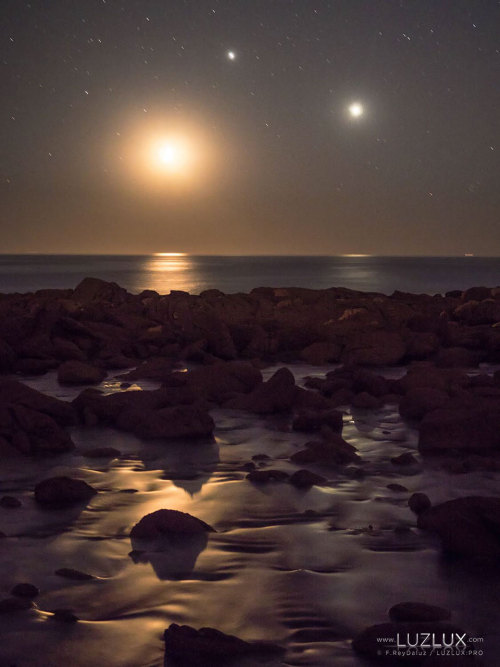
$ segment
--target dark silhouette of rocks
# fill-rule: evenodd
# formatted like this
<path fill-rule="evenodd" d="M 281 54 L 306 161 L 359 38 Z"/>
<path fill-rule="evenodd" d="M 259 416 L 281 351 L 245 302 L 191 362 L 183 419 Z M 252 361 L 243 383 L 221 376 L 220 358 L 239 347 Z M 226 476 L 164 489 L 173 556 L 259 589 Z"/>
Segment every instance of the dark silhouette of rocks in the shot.
<path fill-rule="evenodd" d="M 327 432 L 324 439 L 320 441 L 312 441 L 305 444 L 305 449 L 298 451 L 289 457 L 292 462 L 300 465 L 316 463 L 328 466 L 332 466 L 345 465 L 349 463 L 356 463 L 360 462 L 360 458 L 355 447 L 348 443 L 339 435 L 332 432 Z"/>
<path fill-rule="evenodd" d="M 274 656 L 279 655 L 284 652 L 279 646 L 265 642 L 247 642 L 235 636 L 225 634 L 213 628 L 202 628 L 198 630 L 186 625 L 180 626 L 172 623 L 164 632 L 165 650 L 165 658 L 177 660 L 183 665 L 190 665 L 203 666 L 224 664 L 228 661 L 249 656 Z"/>
<path fill-rule="evenodd" d="M 76 360 L 62 362 L 58 369 L 57 377 L 60 384 L 72 385 L 99 384 L 106 376 L 106 372 L 102 369 L 84 362 Z"/>
<path fill-rule="evenodd" d="M 313 472 L 306 469 L 300 469 L 291 475 L 289 479 L 290 484 L 296 487 L 301 489 L 305 489 L 309 488 L 314 485 L 319 485 L 323 484 L 327 482 L 326 478 Z"/>
<path fill-rule="evenodd" d="M 11 589 L 10 594 L 17 597 L 32 599 L 38 596 L 40 591 L 37 587 L 32 584 L 28 583 L 18 583 Z"/>
<path fill-rule="evenodd" d="M 269 469 L 265 470 L 254 470 L 245 477 L 250 481 L 258 484 L 272 482 L 283 482 L 288 480 L 289 474 L 283 471 L 274 469 Z"/>
<path fill-rule="evenodd" d="M 69 568 L 60 568 L 53 573 L 59 576 L 70 580 L 81 581 L 86 581 L 91 580 L 95 578 L 94 576 L 84 572 L 75 569 Z"/>
<path fill-rule="evenodd" d="M 94 488 L 82 480 L 75 479 L 64 476 L 59 476 L 46 479 L 35 486 L 34 496 L 37 503 L 44 508 L 49 509 L 62 509 L 80 504 L 87 503 L 97 492 Z"/>
<path fill-rule="evenodd" d="M 490 497 L 471 496 L 451 500 L 431 507 L 419 514 L 417 524 L 419 528 L 435 533 L 440 537 L 443 549 L 448 554 L 467 558 L 480 559 L 497 559 L 500 555 L 500 498 Z"/>
<path fill-rule="evenodd" d="M 161 509 L 145 516 L 133 527 L 130 533 L 131 539 L 144 540 L 155 540 L 166 535 L 173 534 L 196 534 L 208 532 L 214 532 L 213 528 L 201 520 L 189 514 L 175 510 Z"/>
<path fill-rule="evenodd" d="M 426 494 L 419 492 L 412 494 L 408 500 L 408 505 L 411 510 L 418 515 L 427 510 L 431 507 L 431 502 L 429 498 Z"/>

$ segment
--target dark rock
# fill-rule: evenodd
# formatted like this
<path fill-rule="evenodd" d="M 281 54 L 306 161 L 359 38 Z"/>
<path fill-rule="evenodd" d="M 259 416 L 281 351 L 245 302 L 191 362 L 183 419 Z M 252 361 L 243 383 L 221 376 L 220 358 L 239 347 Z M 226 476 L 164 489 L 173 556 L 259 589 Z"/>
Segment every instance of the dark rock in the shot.
<path fill-rule="evenodd" d="M 95 578 L 94 576 L 84 572 L 75 569 L 69 568 L 61 568 L 57 570 L 56 569 L 55 574 L 61 577 L 72 580 L 82 581 L 86 581 L 91 580 Z"/>
<path fill-rule="evenodd" d="M 187 373 L 186 381 L 188 386 L 193 392 L 195 396 L 220 404 L 231 398 L 236 394 L 247 394 L 262 384 L 262 373 L 250 363 L 241 361 L 231 361 L 226 363 L 218 362 L 212 365 L 197 368 Z"/>
<path fill-rule="evenodd" d="M 306 449 L 298 451 L 290 457 L 291 461 L 300 465 L 312 463 L 320 463 L 326 465 L 344 465 L 348 463 L 356 463 L 360 460 L 356 448 L 348 443 L 340 436 L 332 433 L 328 441 L 315 441 L 306 443 Z"/>
<path fill-rule="evenodd" d="M 28 583 L 18 583 L 10 591 L 11 595 L 18 597 L 32 599 L 39 595 L 39 589 L 32 584 Z"/>
<path fill-rule="evenodd" d="M 332 342 L 315 342 L 303 349 L 300 353 L 299 358 L 312 365 L 324 365 L 328 363 L 334 363 L 340 360 L 341 346 Z"/>
<path fill-rule="evenodd" d="M 485 354 L 478 351 L 469 350 L 462 347 L 452 347 L 448 348 L 441 348 L 435 356 L 434 361 L 437 367 L 446 368 L 469 368 L 476 367 L 480 361 L 484 360 Z"/>
<path fill-rule="evenodd" d="M 292 474 L 289 481 L 292 485 L 298 488 L 309 488 L 314 485 L 320 485 L 326 483 L 327 479 L 317 474 L 305 469 L 301 469 Z"/>
<path fill-rule="evenodd" d="M 95 489 L 82 480 L 75 479 L 64 476 L 60 476 L 46 479 L 35 486 L 35 501 L 44 508 L 51 509 L 61 509 L 79 504 L 87 503 L 97 492 Z"/>
<path fill-rule="evenodd" d="M 161 357 L 162 358 L 152 358 L 145 361 L 133 370 L 119 376 L 121 378 L 127 381 L 134 381 L 140 379 L 154 379 L 162 381 L 168 378 L 171 374 L 174 367 L 172 360 Z"/>
<path fill-rule="evenodd" d="M 438 534 L 441 540 L 444 551 L 452 555 L 483 559 L 497 559 L 500 555 L 500 498 L 490 497 L 471 496 L 451 500 L 434 506 L 419 514 L 417 523 L 418 527 Z"/>
<path fill-rule="evenodd" d="M 18 508 L 23 505 L 19 499 L 9 495 L 6 495 L 0 498 L 0 507 L 8 509 Z"/>
<path fill-rule="evenodd" d="M 343 413 L 332 408 L 327 410 L 313 410 L 301 411 L 294 419 L 292 423 L 292 429 L 295 431 L 308 433 L 318 431 L 325 425 L 329 426 L 335 432 L 341 433 L 343 426 Z"/>
<path fill-rule="evenodd" d="M 409 452 L 406 452 L 391 458 L 391 462 L 395 465 L 402 466 L 406 466 L 418 464 L 418 460 Z"/>
<path fill-rule="evenodd" d="M 246 410 L 260 414 L 269 414 L 287 411 L 291 409 L 294 403 L 297 393 L 294 376 L 288 368 L 283 367 L 278 370 L 268 381 L 259 385 L 250 393 L 228 402 L 226 407 Z"/>
<path fill-rule="evenodd" d="M 352 388 L 354 392 L 359 393 L 366 392 L 372 396 L 378 398 L 390 392 L 390 384 L 388 380 L 382 376 L 376 374 L 365 369 L 355 369 L 352 375 Z"/>
<path fill-rule="evenodd" d="M 4 380 L 0 382 L 0 405 L 4 404 L 19 405 L 34 411 L 42 413 L 52 418 L 59 424 L 65 426 L 75 424 L 77 420 L 75 411 L 69 403 L 46 395 L 22 383 L 15 380 Z"/>
<path fill-rule="evenodd" d="M 4 434 L 15 448 L 25 454 L 53 454 L 68 451 L 75 447 L 69 435 L 51 416 L 25 407 L 21 405 L 12 405 L 0 418 L 3 422 Z"/>
<path fill-rule="evenodd" d="M 468 407 L 463 407 L 437 409 L 425 415 L 420 424 L 419 435 L 419 450 L 424 453 L 435 450 L 476 450 L 500 448 L 500 411 L 493 407 Z"/>
<path fill-rule="evenodd" d="M 350 338 L 342 355 L 342 360 L 344 363 L 370 366 L 382 366 L 395 365 L 402 360 L 406 352 L 406 346 L 399 333 L 381 330 L 375 330 L 373 331 L 356 333 Z"/>
<path fill-rule="evenodd" d="M 465 303 L 471 301 L 482 301 L 491 297 L 492 293 L 492 289 L 484 286 L 476 286 L 467 289 L 462 292 L 460 296 L 461 300 Z"/>
<path fill-rule="evenodd" d="M 272 469 L 266 470 L 255 470 L 249 473 L 246 477 L 249 481 L 256 483 L 279 482 L 286 481 L 289 477 L 288 473 L 280 470 Z"/>
<path fill-rule="evenodd" d="M 50 370 L 57 367 L 57 361 L 50 359 L 37 359 L 23 358 L 16 361 L 14 369 L 17 374 L 28 376 L 38 376 L 46 374 Z"/>
<path fill-rule="evenodd" d="M 362 392 L 353 396 L 351 402 L 352 406 L 356 408 L 376 410 L 382 407 L 382 403 L 381 399 L 377 398 L 366 392 Z"/>
<path fill-rule="evenodd" d="M 449 620 L 451 617 L 451 612 L 447 609 L 440 607 L 419 602 L 403 602 L 397 604 L 390 608 L 389 615 L 392 622 L 436 622 Z"/>
<path fill-rule="evenodd" d="M 411 495 L 408 501 L 408 505 L 411 510 L 418 515 L 428 510 L 431 506 L 431 502 L 429 498 L 426 494 L 418 492 Z"/>
<path fill-rule="evenodd" d="M 439 408 L 444 407 L 451 402 L 448 393 L 441 390 L 429 387 L 423 387 L 410 390 L 399 402 L 399 412 L 404 419 L 413 420 L 421 420 L 427 413 Z"/>
<path fill-rule="evenodd" d="M 199 534 L 209 532 L 215 532 L 213 528 L 201 520 L 189 514 L 175 510 L 161 509 L 145 516 L 132 528 L 130 535 L 131 539 L 144 540 L 153 540 L 171 533 L 180 534 Z"/>
<path fill-rule="evenodd" d="M 0 600 L 0 614 L 6 614 L 22 610 L 32 609 L 35 605 L 29 598 L 23 597 L 16 597 L 11 597 Z"/>
<path fill-rule="evenodd" d="M 79 619 L 74 613 L 71 609 L 56 609 L 52 611 L 53 617 L 52 615 L 53 620 L 60 622 L 67 623 L 75 623 L 79 621 Z"/>
<path fill-rule="evenodd" d="M 393 491 L 396 492 L 402 492 L 400 493 L 408 492 L 408 490 L 405 486 L 395 483 L 391 483 L 387 485 L 388 489 Z"/>
<path fill-rule="evenodd" d="M 106 372 L 102 369 L 80 361 L 74 360 L 65 362 L 59 366 L 57 377 L 59 384 L 74 385 L 99 384 L 107 376 Z"/>
<path fill-rule="evenodd" d="M 211 436 L 215 427 L 214 421 L 206 410 L 194 405 L 181 405 L 157 410 L 132 411 L 128 413 L 122 412 L 116 424 L 121 429 L 132 432 L 139 437 L 147 439 L 162 438 L 168 439 L 179 438 L 199 438 Z"/>
<path fill-rule="evenodd" d="M 73 299 L 81 303 L 98 302 L 109 302 L 115 304 L 120 304 L 125 302 L 128 296 L 127 291 L 113 282 L 107 282 L 97 278 L 87 277 L 80 282 L 73 292 Z"/>
<path fill-rule="evenodd" d="M 121 452 L 115 448 L 111 447 L 99 447 L 95 448 L 87 449 L 82 452 L 83 456 L 90 458 L 115 458 L 120 456 Z"/>
<path fill-rule="evenodd" d="M 466 373 L 460 370 L 454 369 L 440 369 L 429 363 L 419 363 L 410 367 L 406 375 L 396 381 L 395 388 L 401 393 L 405 394 L 410 391 L 419 388 L 431 388 L 440 390 L 447 393 L 459 387 L 464 387 L 469 383 L 469 379 Z"/>
<path fill-rule="evenodd" d="M 279 646 L 262 642 L 246 642 L 234 636 L 225 634 L 215 629 L 209 628 L 203 628 L 197 630 L 189 626 L 180 626 L 176 624 L 171 624 L 164 634 L 165 648 L 165 657 L 179 660 L 182 665 L 195 665 L 201 667 L 214 667 L 228 660 L 242 658 L 249 655 L 258 656 L 262 654 L 266 656 L 280 655 L 283 651 Z"/>
<path fill-rule="evenodd" d="M 252 460 L 257 461 L 263 461 L 270 460 L 270 457 L 266 454 L 257 454 L 253 456 L 252 455 Z"/>

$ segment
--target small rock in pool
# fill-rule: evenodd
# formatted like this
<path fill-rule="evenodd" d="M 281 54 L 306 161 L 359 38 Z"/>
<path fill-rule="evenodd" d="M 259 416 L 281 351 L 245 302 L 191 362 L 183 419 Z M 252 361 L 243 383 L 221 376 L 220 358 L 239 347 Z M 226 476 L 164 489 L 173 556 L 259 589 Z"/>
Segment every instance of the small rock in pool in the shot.
<path fill-rule="evenodd" d="M 418 461 L 409 451 L 398 456 L 393 457 L 390 459 L 393 464 L 402 466 L 418 464 Z"/>
<path fill-rule="evenodd" d="M 270 656 L 283 654 L 283 649 L 277 645 L 264 642 L 247 642 L 235 636 L 226 634 L 213 628 L 203 628 L 197 630 L 189 626 L 180 626 L 172 623 L 164 633 L 165 649 L 165 655 L 181 661 L 183 665 L 195 665 L 201 667 L 214 667 L 228 660 L 248 655 Z"/>
<path fill-rule="evenodd" d="M 404 486 L 396 483 L 391 483 L 387 485 L 388 490 L 389 489 L 395 492 L 401 492 L 401 493 L 410 491 Z"/>
<path fill-rule="evenodd" d="M 21 507 L 22 505 L 21 501 L 13 496 L 5 495 L 0 500 L 0 506 L 4 508 L 10 509 L 17 508 Z"/>
<path fill-rule="evenodd" d="M 279 470 L 273 469 L 268 470 L 255 470 L 249 473 L 246 477 L 249 481 L 256 483 L 278 482 L 282 482 L 287 480 L 289 476 L 286 472 Z"/>
<path fill-rule="evenodd" d="M 154 540 L 166 536 L 171 533 L 178 534 L 199 534 L 207 532 L 216 532 L 213 528 L 201 520 L 189 514 L 175 510 L 161 509 L 147 515 L 142 518 L 132 529 L 130 535 L 131 539 Z"/>
<path fill-rule="evenodd" d="M 35 501 L 44 508 L 53 509 L 61 509 L 89 501 L 91 497 L 97 493 L 95 489 L 82 480 L 75 479 L 63 476 L 49 478 L 36 485 L 35 490 Z"/>
<path fill-rule="evenodd" d="M 28 598 L 24 598 L 15 596 L 17 597 L 11 597 L 0 600 L 0 614 L 7 613 L 34 608 L 34 603 Z"/>
<path fill-rule="evenodd" d="M 408 506 L 414 513 L 419 514 L 423 513 L 431 507 L 431 502 L 429 498 L 426 494 L 422 493 L 415 493 L 411 495 L 408 501 Z"/>
<path fill-rule="evenodd" d="M 120 456 L 121 452 L 115 448 L 111 447 L 99 447 L 95 448 L 87 449 L 82 452 L 84 457 L 91 458 L 115 458 Z"/>
<path fill-rule="evenodd" d="M 11 595 L 18 597 L 23 598 L 33 599 L 39 595 L 39 589 L 32 584 L 28 583 L 18 583 L 10 591 Z"/>
<path fill-rule="evenodd" d="M 322 476 L 312 472 L 306 469 L 301 469 L 292 474 L 289 480 L 290 484 L 298 488 L 309 488 L 314 485 L 320 485 L 326 483 L 327 479 Z"/>
<path fill-rule="evenodd" d="M 71 609 L 57 609 L 52 611 L 53 617 L 52 615 L 53 620 L 60 622 L 69 623 L 76 623 L 80 619 L 75 615 Z"/>
<path fill-rule="evenodd" d="M 390 608 L 389 612 L 389 616 L 391 620 L 396 622 L 403 621 L 421 622 L 430 621 L 444 621 L 450 619 L 451 613 L 448 609 L 419 602 L 403 602 L 397 604 Z"/>
<path fill-rule="evenodd" d="M 84 581 L 91 580 L 95 578 L 94 576 L 84 572 L 75 569 L 69 568 L 60 568 L 54 572 L 54 574 L 69 579 L 73 580 Z"/>

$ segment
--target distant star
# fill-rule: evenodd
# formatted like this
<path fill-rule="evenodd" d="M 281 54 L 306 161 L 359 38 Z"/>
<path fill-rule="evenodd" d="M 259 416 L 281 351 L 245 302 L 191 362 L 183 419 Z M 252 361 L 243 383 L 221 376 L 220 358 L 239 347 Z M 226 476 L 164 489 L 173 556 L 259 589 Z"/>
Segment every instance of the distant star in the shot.
<path fill-rule="evenodd" d="M 234 61 L 236 58 L 236 54 L 234 51 L 230 50 L 231 51 L 228 51 L 226 55 L 229 60 Z"/>

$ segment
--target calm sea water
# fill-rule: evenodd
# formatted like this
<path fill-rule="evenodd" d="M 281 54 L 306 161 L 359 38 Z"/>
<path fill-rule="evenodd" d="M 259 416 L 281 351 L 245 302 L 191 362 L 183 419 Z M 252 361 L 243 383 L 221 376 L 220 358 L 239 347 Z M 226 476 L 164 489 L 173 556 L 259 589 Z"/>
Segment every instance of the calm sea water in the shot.
<path fill-rule="evenodd" d="M 137 293 L 145 289 L 153 289 L 163 294 L 175 289 L 197 293 L 215 287 L 226 293 L 246 292 L 258 286 L 324 288 L 340 286 L 363 291 L 372 291 L 390 294 L 395 290 L 434 294 L 479 285 L 496 286 L 500 284 L 500 258 L 470 257 L 390 257 L 368 256 L 357 257 L 331 256 L 220 256 L 164 255 L 128 256 L 111 255 L 0 255 L 0 292 L 24 292 L 47 288 L 74 288 L 86 275 L 116 282 L 131 292 Z"/>

